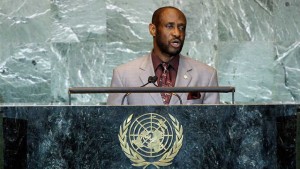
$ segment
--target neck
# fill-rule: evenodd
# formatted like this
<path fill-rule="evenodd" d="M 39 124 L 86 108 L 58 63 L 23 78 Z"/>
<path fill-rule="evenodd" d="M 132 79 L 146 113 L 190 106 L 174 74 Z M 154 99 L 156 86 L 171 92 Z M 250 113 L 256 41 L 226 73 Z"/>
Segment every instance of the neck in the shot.
<path fill-rule="evenodd" d="M 173 59 L 175 57 L 161 52 L 154 49 L 153 50 L 154 56 L 155 54 L 158 58 L 159 57 L 160 60 L 166 63 L 167 63 Z"/>

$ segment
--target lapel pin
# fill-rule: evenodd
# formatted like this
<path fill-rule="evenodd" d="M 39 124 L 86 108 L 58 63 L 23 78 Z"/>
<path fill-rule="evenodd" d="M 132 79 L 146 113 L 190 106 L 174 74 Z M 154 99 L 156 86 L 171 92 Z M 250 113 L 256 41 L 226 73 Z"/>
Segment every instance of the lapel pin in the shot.
<path fill-rule="evenodd" d="M 184 79 L 187 79 L 189 77 L 186 75 L 184 75 Z"/>

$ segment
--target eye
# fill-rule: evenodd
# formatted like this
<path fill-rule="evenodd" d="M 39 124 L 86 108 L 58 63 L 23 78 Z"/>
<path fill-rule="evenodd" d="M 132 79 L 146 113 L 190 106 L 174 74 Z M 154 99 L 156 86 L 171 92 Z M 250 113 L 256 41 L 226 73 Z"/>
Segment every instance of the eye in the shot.
<path fill-rule="evenodd" d="M 168 24 L 165 26 L 169 29 L 172 29 L 173 27 L 173 25 L 172 24 Z"/>
<path fill-rule="evenodd" d="M 184 31 L 185 30 L 185 26 L 180 26 L 177 28 L 181 31 Z"/>

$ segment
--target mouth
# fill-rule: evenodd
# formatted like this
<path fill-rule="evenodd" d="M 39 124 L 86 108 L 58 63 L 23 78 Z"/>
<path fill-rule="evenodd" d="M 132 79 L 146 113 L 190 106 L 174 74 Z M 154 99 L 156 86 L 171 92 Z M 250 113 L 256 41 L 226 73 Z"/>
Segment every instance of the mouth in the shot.
<path fill-rule="evenodd" d="M 171 44 L 171 46 L 175 48 L 179 48 L 181 45 L 181 41 L 179 39 L 176 39 L 172 40 L 170 44 Z"/>

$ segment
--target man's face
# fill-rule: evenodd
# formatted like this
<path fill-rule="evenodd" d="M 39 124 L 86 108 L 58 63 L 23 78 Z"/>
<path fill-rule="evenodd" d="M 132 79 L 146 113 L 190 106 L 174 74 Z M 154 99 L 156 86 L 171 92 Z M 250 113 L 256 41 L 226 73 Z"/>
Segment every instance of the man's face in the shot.
<path fill-rule="evenodd" d="M 156 26 L 156 35 L 154 38 L 155 44 L 162 54 L 167 55 L 170 57 L 173 56 L 178 55 L 181 51 L 184 43 L 185 35 L 186 23 L 186 19 L 184 15 L 181 12 L 174 9 L 165 9 L 162 13 L 159 20 L 158 24 Z"/>

